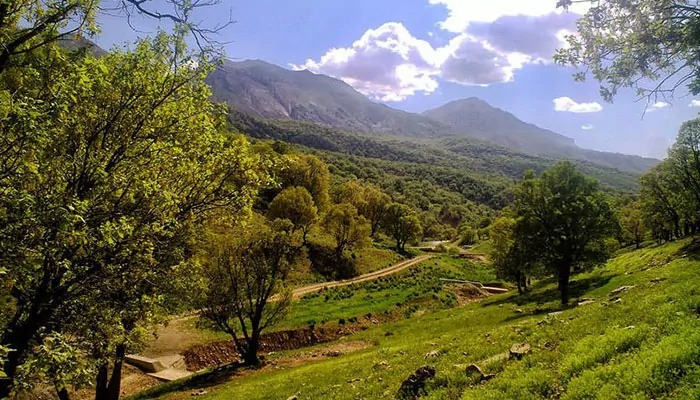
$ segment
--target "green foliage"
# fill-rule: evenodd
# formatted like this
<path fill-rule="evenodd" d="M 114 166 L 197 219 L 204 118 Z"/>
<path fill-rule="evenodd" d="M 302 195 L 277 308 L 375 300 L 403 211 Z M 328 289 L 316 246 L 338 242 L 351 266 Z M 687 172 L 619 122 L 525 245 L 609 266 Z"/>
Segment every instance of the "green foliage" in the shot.
<path fill-rule="evenodd" d="M 656 101 L 656 96 L 670 94 L 680 85 L 687 85 L 691 93 L 700 94 L 700 75 L 696 65 L 696 51 L 700 38 L 700 23 L 696 17 L 700 10 L 695 3 L 672 0 L 644 0 L 638 1 L 616 0 L 590 1 L 594 7 L 577 23 L 577 34 L 567 36 L 567 47 L 559 50 L 555 56 L 555 61 L 563 65 L 581 66 L 585 71 L 576 73 L 576 80 L 584 80 L 589 72 L 601 84 L 600 93 L 606 100 L 611 101 L 621 87 L 630 87 L 636 89 L 639 95 L 649 95 L 651 101 Z M 560 6 L 571 5 L 571 0 L 559 1 Z M 649 87 L 643 85 L 657 81 L 657 85 Z"/>
<path fill-rule="evenodd" d="M 344 251 L 353 249 L 368 244 L 371 231 L 368 221 L 362 216 L 358 214 L 358 210 L 350 204 L 346 203 L 341 203 L 330 207 L 323 220 L 323 225 L 329 235 L 333 238 L 335 246 L 335 253 L 338 260 L 342 257 Z"/>
<path fill-rule="evenodd" d="M 141 41 L 132 52 L 116 51 L 98 59 L 86 54 L 66 57 L 58 49 L 34 56 L 24 67 L 20 86 L 12 74 L 0 74 L 0 89 L 13 92 L 11 102 L 3 104 L 2 145 L 14 149 L 0 163 L 0 263 L 5 267 L 9 302 L 0 314 L 1 346 L 17 349 L 9 354 L 3 370 L 12 378 L 53 330 L 67 338 L 83 337 L 78 346 L 105 363 L 109 349 L 124 348 L 132 344 L 129 332 L 135 332 L 153 320 L 168 293 L 173 275 L 192 255 L 197 230 L 215 211 L 226 220 L 238 221 L 246 219 L 259 187 L 268 184 L 267 161 L 253 152 L 244 137 L 226 134 L 223 111 L 209 101 L 211 94 L 203 80 L 210 67 L 203 59 L 196 69 L 173 50 L 179 45 L 163 34 L 154 39 Z M 0 384 L 0 398 L 9 388 Z M 90 332 L 102 332 L 106 335 L 86 336 Z"/>
<path fill-rule="evenodd" d="M 417 239 L 422 231 L 420 222 L 414 211 L 409 206 L 399 203 L 390 203 L 386 208 L 386 210 L 382 226 L 386 233 L 395 240 L 397 251 L 401 252 L 405 251 L 405 246 L 407 242 Z"/>
<path fill-rule="evenodd" d="M 204 262 L 203 270 L 205 290 L 201 303 L 202 316 L 215 323 L 217 327 L 231 336 L 245 362 L 252 364 L 259 364 L 258 351 L 260 334 L 283 319 L 291 303 L 291 292 L 283 290 L 283 284 L 290 270 L 295 264 L 299 247 L 295 244 L 293 236 L 283 229 L 271 226 L 261 217 L 256 217 L 246 228 L 245 234 L 225 234 L 215 238 Z"/>
<path fill-rule="evenodd" d="M 272 219 L 288 219 L 293 225 L 295 230 L 302 230 L 304 243 L 306 241 L 307 235 L 310 229 L 317 219 L 317 209 L 309 192 L 303 187 L 288 187 L 278 194 L 272 201 L 269 206 L 268 216 Z"/>
<path fill-rule="evenodd" d="M 530 263 L 541 263 L 558 277 L 563 304 L 568 301 L 568 285 L 572 268 L 582 268 L 588 265 L 603 262 L 609 255 L 609 249 L 605 240 L 613 235 L 618 224 L 607 200 L 597 187 L 597 182 L 583 175 L 570 162 L 561 162 L 545 172 L 538 179 L 529 174 L 517 189 L 514 210 L 517 221 L 513 229 L 515 233 L 515 248 L 521 250 L 514 253 L 533 259 Z M 512 259 L 517 264 L 523 259 L 519 256 Z"/>
<path fill-rule="evenodd" d="M 283 186 L 302 187 L 306 189 L 311 195 L 315 204 L 319 211 L 325 211 L 330 204 L 329 192 L 330 188 L 330 173 L 327 165 L 320 159 L 312 155 L 296 153 L 288 156 L 288 162 L 280 174 L 281 181 Z"/>
<path fill-rule="evenodd" d="M 683 124 L 679 132 L 677 140 L 669 152 L 669 157 L 641 178 L 641 206 L 646 224 L 651 231 L 654 238 L 660 241 L 680 238 L 700 231 L 700 120 L 696 119 Z"/>
<path fill-rule="evenodd" d="M 362 216 L 369 222 L 371 230 L 370 235 L 374 236 L 378 231 L 386 210 L 386 205 L 392 200 L 388 195 L 372 184 L 363 183 L 360 181 L 348 181 L 338 191 L 336 195 L 336 202 L 341 203 L 345 202 L 351 204 L 357 209 L 358 213 Z"/>

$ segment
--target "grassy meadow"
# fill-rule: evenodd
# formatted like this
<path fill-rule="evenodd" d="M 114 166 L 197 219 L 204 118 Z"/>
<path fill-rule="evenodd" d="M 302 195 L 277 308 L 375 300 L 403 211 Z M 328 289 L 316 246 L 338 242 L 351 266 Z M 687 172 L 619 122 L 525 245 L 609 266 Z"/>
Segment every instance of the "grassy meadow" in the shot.
<path fill-rule="evenodd" d="M 521 297 L 514 293 L 497 296 L 459 307 L 415 313 L 409 318 L 376 326 L 344 340 L 366 342 L 366 348 L 334 358 L 242 374 L 207 388 L 202 399 L 285 399 L 295 395 L 300 399 L 376 399 L 393 397 L 404 379 L 422 365 L 435 366 L 438 375 L 426 386 L 425 399 L 599 399 L 698 398 L 700 374 L 700 246 L 690 239 L 625 253 L 592 271 L 576 275 L 572 284 L 573 304 L 591 299 L 587 304 L 561 309 L 555 283 L 546 281 L 536 283 L 531 293 Z M 309 316 L 324 313 L 327 320 L 375 311 L 409 298 L 417 276 L 436 275 L 438 271 L 487 280 L 488 272 L 464 262 L 443 257 L 394 277 L 392 283 L 379 281 L 355 287 L 351 297 L 342 289 L 307 297 L 294 308 L 290 317 L 301 323 Z M 465 367 L 473 363 L 496 377 L 481 384 L 465 374 Z M 511 360 L 505 355 L 515 343 L 529 343 L 534 351 L 520 360 Z M 186 391 L 162 396 L 177 399 L 190 392 Z M 187 390 L 187 382 L 171 383 Z M 618 294 L 610 293 L 624 286 L 629 286 Z M 386 290 L 372 291 L 378 286 L 389 286 Z M 443 269 L 431 269 L 436 261 Z M 367 297 L 377 293 L 378 302 Z"/>

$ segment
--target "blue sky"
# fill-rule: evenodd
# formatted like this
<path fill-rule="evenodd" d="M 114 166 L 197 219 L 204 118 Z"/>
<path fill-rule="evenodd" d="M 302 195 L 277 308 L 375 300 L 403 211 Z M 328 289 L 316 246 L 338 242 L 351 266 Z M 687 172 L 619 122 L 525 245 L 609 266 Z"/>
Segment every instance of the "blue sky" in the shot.
<path fill-rule="evenodd" d="M 527 121 L 573 138 L 580 147 L 662 158 L 673 141 L 682 122 L 697 116 L 700 107 L 690 107 L 693 98 L 678 93 L 674 101 L 659 103 L 648 109 L 646 101 L 638 101 L 631 90 L 620 93 L 613 104 L 605 103 L 598 94 L 596 82 L 576 83 L 571 76 L 574 70 L 551 64 L 551 56 L 564 34 L 573 30 L 575 21 L 586 8 L 574 9 L 567 13 L 555 9 L 556 0 L 496 0 L 489 2 L 478 0 L 312 0 L 259 0 L 253 1 L 223 0 L 196 15 L 205 25 L 223 21 L 231 14 L 237 22 L 222 33 L 221 40 L 226 42 L 227 55 L 233 59 L 260 59 L 291 69 L 307 69 L 342 79 L 372 99 L 403 110 L 420 112 L 456 99 L 476 96 Z M 97 41 L 103 46 L 119 45 L 143 33 L 134 32 L 120 18 L 104 17 L 103 32 Z M 143 32 L 154 32 L 154 21 L 135 20 L 134 24 Z"/>

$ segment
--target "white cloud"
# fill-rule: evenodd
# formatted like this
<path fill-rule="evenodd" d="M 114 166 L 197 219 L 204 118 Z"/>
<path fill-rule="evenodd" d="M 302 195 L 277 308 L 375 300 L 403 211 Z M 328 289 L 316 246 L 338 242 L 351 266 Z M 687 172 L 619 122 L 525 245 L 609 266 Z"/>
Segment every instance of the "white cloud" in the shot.
<path fill-rule="evenodd" d="M 431 93 L 437 89 L 438 84 L 434 77 L 438 72 L 438 54 L 428 42 L 415 38 L 401 23 L 388 22 L 375 29 L 369 29 L 349 47 L 331 49 L 317 61 L 309 59 L 302 65 L 293 65 L 293 69 L 307 69 L 313 72 L 326 74 L 340 78 L 362 93 L 383 101 L 399 101 L 418 92 Z"/>
<path fill-rule="evenodd" d="M 451 40 L 448 45 L 437 50 L 441 57 L 441 76 L 446 80 L 467 85 L 480 85 L 485 86 L 490 84 L 507 82 L 513 80 L 514 70 L 521 68 L 525 60 L 502 53 L 495 49 L 488 43 L 463 33 Z"/>
<path fill-rule="evenodd" d="M 584 130 L 593 130 L 594 128 L 595 127 L 591 124 L 585 124 L 581 126 L 581 129 Z"/>
<path fill-rule="evenodd" d="M 694 99 L 689 103 L 689 107 L 700 107 L 700 100 L 698 99 Z"/>
<path fill-rule="evenodd" d="M 291 65 L 295 69 L 305 69 L 339 78 L 369 97 L 383 101 L 401 101 L 417 93 L 429 94 L 438 89 L 438 78 L 465 85 L 485 86 L 513 81 L 517 71 L 528 65 L 550 63 L 555 49 L 565 46 L 564 35 L 575 30 L 575 22 L 579 14 L 556 9 L 554 0 L 500 0 L 486 3 L 469 0 L 428 0 L 430 4 L 445 6 L 448 11 L 448 18 L 440 23 L 441 31 L 428 32 L 427 37 L 441 37 L 440 43 L 448 44 L 433 47 L 428 41 L 417 38 L 400 22 L 387 22 L 374 29 L 368 29 L 357 41 L 346 47 L 332 48 L 317 60 L 309 59 L 299 65 Z M 583 12 L 584 8 L 576 6 L 573 12 Z"/>
<path fill-rule="evenodd" d="M 596 102 L 578 103 L 569 97 L 560 97 L 553 100 L 554 106 L 554 110 L 560 112 L 585 113 L 592 113 L 599 112 L 603 110 L 603 106 Z"/>
<path fill-rule="evenodd" d="M 471 23 L 480 22 L 491 23 L 504 16 L 520 16 L 539 17 L 554 13 L 560 14 L 571 13 L 580 15 L 586 12 L 592 5 L 588 2 L 574 4 L 570 7 L 568 12 L 556 7 L 556 2 L 551 0 L 502 0 L 492 1 L 456 0 L 428 0 L 431 5 L 443 5 L 448 10 L 448 17 L 439 24 L 443 29 L 457 33 L 463 32 Z"/>
<path fill-rule="evenodd" d="M 659 101 L 647 107 L 647 111 L 651 112 L 669 107 L 671 105 L 668 103 L 663 101 Z"/>

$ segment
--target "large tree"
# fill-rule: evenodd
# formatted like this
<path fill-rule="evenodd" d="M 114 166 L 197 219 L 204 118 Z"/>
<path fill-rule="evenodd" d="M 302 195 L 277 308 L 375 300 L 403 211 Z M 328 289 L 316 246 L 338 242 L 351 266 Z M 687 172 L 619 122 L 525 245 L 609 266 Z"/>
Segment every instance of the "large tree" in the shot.
<path fill-rule="evenodd" d="M 318 218 L 316 206 L 310 193 L 303 187 L 288 187 L 281 192 L 274 198 L 270 204 L 268 214 L 271 219 L 286 219 L 290 221 L 294 227 L 294 229 L 302 232 L 303 243 L 307 244 L 307 236 L 309 231 Z"/>
<path fill-rule="evenodd" d="M 386 210 L 383 221 L 383 228 L 386 233 L 396 241 L 396 250 L 400 252 L 404 252 L 406 243 L 417 238 L 423 230 L 416 212 L 410 206 L 399 203 L 390 203 L 386 208 Z"/>
<path fill-rule="evenodd" d="M 342 203 L 341 204 L 333 205 L 326 214 L 323 221 L 323 226 L 328 234 L 333 238 L 335 247 L 335 259 L 339 264 L 345 250 L 365 245 L 370 240 L 370 227 L 368 222 L 363 216 L 359 215 L 357 209 L 349 203 Z"/>
<path fill-rule="evenodd" d="M 223 331 L 231 336 L 245 363 L 252 365 L 259 364 L 258 352 L 262 332 L 279 321 L 285 314 L 291 302 L 291 292 L 284 290 L 283 283 L 293 264 L 299 247 L 295 245 L 293 237 L 288 230 L 275 226 L 268 225 L 259 218 L 247 226 L 243 235 L 223 235 L 205 258 L 203 269 L 207 288 L 202 301 L 202 315 L 213 322 Z"/>
<path fill-rule="evenodd" d="M 574 76 L 579 80 L 584 80 L 588 74 L 601 83 L 600 90 L 602 97 L 611 102 L 620 88 L 629 87 L 636 89 L 639 96 L 648 96 L 649 101 L 655 101 L 657 97 L 670 97 L 679 86 L 686 86 L 692 94 L 700 94 L 700 54 L 698 50 L 700 43 L 700 7 L 697 1 L 678 0 L 559 0 L 557 5 L 567 7 L 574 3 L 589 3 L 592 7 L 577 23 L 577 34 L 567 36 L 568 46 L 558 51 L 554 58 L 558 63 L 583 68 Z"/>
<path fill-rule="evenodd" d="M 386 210 L 386 205 L 391 202 L 391 198 L 379 188 L 371 184 L 358 181 L 349 181 L 342 186 L 336 194 L 336 202 L 341 203 L 345 202 L 353 205 L 357 210 L 359 214 L 366 218 L 370 225 L 372 238 L 378 232 Z"/>
<path fill-rule="evenodd" d="M 11 349 L 2 370 L 9 379 L 0 379 L 0 398 L 10 396 L 19 373 L 39 355 L 35 353 L 49 333 L 71 332 L 81 315 L 80 308 L 112 310 L 114 303 L 128 305 L 128 318 L 113 319 L 121 330 L 142 322 L 154 302 L 164 291 L 152 277 L 169 274 L 192 255 L 192 237 L 211 212 L 218 210 L 233 220 L 246 217 L 259 187 L 267 183 L 266 168 L 242 137 L 223 133 L 226 127 L 223 111 L 209 101 L 211 93 L 202 80 L 209 68 L 202 61 L 196 69 L 175 48 L 178 44 L 163 34 L 155 39 L 141 42 L 133 52 L 115 52 L 98 59 L 87 56 L 76 58 L 64 56 L 60 49 L 49 49 L 32 65 L 26 65 L 21 81 L 6 73 L 0 82 L 3 101 L 1 123 L 5 135 L 32 144 L 0 155 L 3 173 L 0 177 L 0 263 L 6 270 L 2 293 L 7 299 L 0 314 L 0 346 Z M 119 365 L 127 348 L 111 342 L 111 364 Z M 113 386 L 107 399 L 119 396 L 118 378 Z M 119 302 L 113 303 L 110 295 L 119 296 Z"/>
<path fill-rule="evenodd" d="M 608 255 L 604 241 L 613 234 L 617 225 L 614 215 L 604 195 L 599 189 L 596 181 L 583 175 L 569 162 L 560 162 L 543 173 L 539 179 L 529 174 L 516 190 L 515 212 L 518 218 L 519 229 L 527 232 L 526 250 L 536 259 L 541 262 L 557 276 L 562 304 L 568 303 L 568 288 L 572 269 L 605 260 Z"/>

